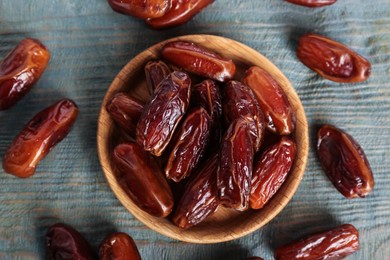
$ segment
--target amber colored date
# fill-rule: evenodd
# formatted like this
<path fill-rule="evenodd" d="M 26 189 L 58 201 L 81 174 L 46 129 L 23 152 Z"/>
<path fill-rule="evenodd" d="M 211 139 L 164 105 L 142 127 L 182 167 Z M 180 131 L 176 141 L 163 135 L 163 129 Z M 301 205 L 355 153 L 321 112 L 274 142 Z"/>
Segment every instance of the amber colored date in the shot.
<path fill-rule="evenodd" d="M 99 247 L 99 260 L 141 260 L 141 257 L 138 251 L 138 249 L 134 241 L 128 234 L 121 232 L 116 232 L 111 234 L 103 240 Z"/>
<path fill-rule="evenodd" d="M 146 64 L 144 69 L 146 78 L 147 85 L 150 95 L 153 95 L 154 92 L 159 83 L 161 82 L 172 72 L 168 65 L 162 61 L 158 60 L 159 61 L 150 61 Z"/>
<path fill-rule="evenodd" d="M 157 18 L 162 16 L 171 9 L 171 0 L 107 0 L 113 10 L 120 13 L 124 14 L 129 15 L 143 19 L 153 18 Z"/>
<path fill-rule="evenodd" d="M 247 70 L 242 80 L 242 82 L 251 88 L 256 95 L 261 109 L 264 114 L 265 123 L 268 130 L 281 135 L 289 135 L 294 131 L 296 120 L 295 113 L 284 91 L 271 75 L 260 67 L 254 66 Z"/>
<path fill-rule="evenodd" d="M 255 152 L 259 149 L 263 138 L 264 133 L 265 123 L 264 115 L 260 107 L 258 100 L 253 92 L 250 87 L 238 81 L 229 81 L 223 89 L 223 111 L 225 118 L 225 120 L 228 125 L 232 122 L 238 118 L 251 118 L 250 125 L 250 131 Z"/>
<path fill-rule="evenodd" d="M 114 148 L 112 156 L 115 167 L 119 170 L 116 172 L 118 181 L 126 192 L 136 205 L 149 214 L 156 217 L 166 217 L 172 211 L 173 203 L 173 196 L 170 188 L 157 162 L 145 151 L 136 143 L 128 143 L 124 144 L 120 144 Z"/>
<path fill-rule="evenodd" d="M 147 19 L 146 22 L 148 25 L 154 29 L 164 29 L 172 27 L 181 25 L 185 23 L 191 19 L 203 9 L 210 4 L 214 2 L 214 0 L 172 0 L 172 6 L 170 10 L 160 18 L 151 19 Z"/>
<path fill-rule="evenodd" d="M 161 155 L 167 146 L 171 138 L 181 119 L 184 115 L 189 105 L 191 90 L 191 79 L 185 72 L 174 71 L 160 83 L 158 88 L 154 93 L 150 101 L 145 107 L 137 125 L 137 132 L 136 134 L 137 142 L 146 150 L 157 156 Z"/>
<path fill-rule="evenodd" d="M 21 41 L 0 63 L 0 110 L 4 110 L 9 108 L 12 106 L 29 92 L 35 83 L 39 80 L 45 69 L 50 59 L 50 52 L 41 42 L 35 39 L 28 38 Z"/>
<path fill-rule="evenodd" d="M 293 140 L 287 137 L 282 137 L 280 141 L 269 147 L 264 151 L 254 165 L 252 176 L 252 183 L 250 195 L 250 207 L 253 209 L 258 209 L 263 208 L 266 203 L 272 198 L 282 185 L 286 179 L 294 162 L 296 154 L 296 145 Z"/>
<path fill-rule="evenodd" d="M 110 116 L 115 122 L 119 127 L 122 132 L 131 137 L 135 137 L 136 129 L 137 124 L 142 112 L 144 106 L 141 101 L 139 101 L 123 92 L 117 92 L 112 98 L 106 105 L 106 109 Z"/>
<path fill-rule="evenodd" d="M 275 259 L 278 260 L 302 259 L 309 260 L 334 259 L 341 259 L 356 252 L 359 248 L 359 236 L 358 231 L 352 224 L 344 224 L 328 231 L 317 233 L 293 243 L 276 249 L 275 254 Z"/>
<path fill-rule="evenodd" d="M 191 111 L 187 114 L 181 127 L 178 139 L 171 152 L 167 163 L 165 167 L 165 173 L 167 178 L 177 182 L 179 182 L 190 175 L 193 170 L 198 164 L 202 158 L 209 141 L 210 133 L 211 119 L 207 112 L 204 108 L 200 107 Z"/>
<path fill-rule="evenodd" d="M 331 5 L 337 2 L 337 0 L 284 0 L 286 1 L 295 4 L 308 7 L 321 7 L 329 5 Z"/>
<path fill-rule="evenodd" d="M 41 111 L 31 119 L 18 135 L 15 138 L 3 157 L 3 167 L 5 172 L 9 173 L 21 178 L 26 178 L 34 174 L 37 166 L 41 160 L 45 157 L 54 146 L 67 136 L 78 115 L 78 106 L 71 100 L 67 99 L 63 99 Z"/>
<path fill-rule="evenodd" d="M 48 230 L 46 236 L 46 255 L 47 259 L 54 260 L 70 259 L 85 260 L 93 260 L 97 258 L 91 246 L 79 232 L 70 226 L 62 223 L 58 223 L 51 226 Z"/>
<path fill-rule="evenodd" d="M 343 82 L 347 83 L 360 82 L 367 80 L 371 72 L 371 63 L 364 58 L 344 45 L 326 37 L 316 34 L 309 34 L 300 38 L 297 50 L 297 56 L 301 61 L 305 65 L 316 72 L 323 77 L 336 82 Z"/>
<path fill-rule="evenodd" d="M 363 150 L 357 142 L 348 134 L 340 129 L 330 125 L 324 125 L 319 130 L 317 134 L 317 154 L 321 162 L 323 168 L 328 177 L 339 192 L 347 198 L 365 197 L 367 195 L 371 192 L 374 186 L 374 180 L 369 163 Z"/>
<path fill-rule="evenodd" d="M 249 204 L 249 197 L 251 186 L 253 156 L 254 154 L 252 140 L 250 133 L 250 128 L 248 120 L 244 118 L 240 118 L 233 121 L 226 132 L 221 144 L 220 161 L 220 169 L 218 172 L 217 187 L 218 185 L 219 197 L 220 201 L 224 206 L 242 211 L 247 209 Z"/>
<path fill-rule="evenodd" d="M 223 82 L 232 78 L 237 70 L 232 60 L 224 58 L 212 51 L 204 47 L 191 42 L 181 41 L 174 41 L 166 44 L 161 50 L 161 54 L 164 59 L 177 66 L 178 66 L 191 73 Z"/>
<path fill-rule="evenodd" d="M 186 229 L 197 225 L 217 210 L 219 204 L 216 180 L 217 182 L 217 173 L 219 169 L 219 158 L 218 154 L 214 154 L 194 175 L 186 186 L 183 194 L 173 215 L 173 223 L 181 228 Z"/>

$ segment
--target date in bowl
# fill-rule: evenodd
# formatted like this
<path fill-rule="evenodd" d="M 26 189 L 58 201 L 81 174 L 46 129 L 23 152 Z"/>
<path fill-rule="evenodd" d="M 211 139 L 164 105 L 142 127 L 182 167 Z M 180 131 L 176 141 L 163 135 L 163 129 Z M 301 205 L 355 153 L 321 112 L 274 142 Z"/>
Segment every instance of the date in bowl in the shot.
<path fill-rule="evenodd" d="M 217 36 L 207 35 L 189 35 L 174 38 L 161 42 L 147 49 L 132 59 L 119 73 L 115 78 L 108 90 L 103 101 L 98 120 L 97 143 L 99 159 L 109 185 L 118 199 L 127 210 L 140 221 L 153 230 L 171 238 L 192 243 L 217 243 L 232 240 L 246 235 L 264 226 L 276 216 L 288 203 L 296 191 L 303 176 L 307 161 L 308 151 L 308 129 L 306 117 L 300 99 L 289 81 L 278 68 L 262 55 L 253 49 L 243 44 L 233 40 Z M 112 161 L 112 153 L 114 148 L 120 141 L 118 131 L 106 108 L 107 104 L 117 92 L 123 91 L 135 98 L 146 102 L 151 97 L 146 84 L 144 68 L 149 61 L 161 59 L 160 52 L 165 43 L 174 41 L 189 41 L 209 49 L 226 58 L 233 60 L 237 69 L 234 79 L 240 80 L 248 68 L 252 66 L 257 66 L 268 72 L 284 91 L 295 114 L 296 120 L 295 129 L 291 136 L 296 144 L 296 156 L 291 169 L 285 181 L 279 190 L 263 208 L 256 210 L 251 209 L 244 211 L 239 211 L 222 207 L 199 224 L 188 229 L 182 229 L 173 224 L 169 217 L 165 218 L 154 217 L 141 209 L 130 199 L 118 180 L 115 173 L 116 169 Z"/>

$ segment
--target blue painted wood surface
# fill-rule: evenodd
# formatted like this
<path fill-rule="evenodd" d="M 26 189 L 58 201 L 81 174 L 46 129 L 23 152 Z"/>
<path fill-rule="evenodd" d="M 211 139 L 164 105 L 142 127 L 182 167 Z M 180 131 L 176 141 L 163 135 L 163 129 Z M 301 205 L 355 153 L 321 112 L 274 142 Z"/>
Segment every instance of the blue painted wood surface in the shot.
<path fill-rule="evenodd" d="M 63 97 L 73 98 L 80 107 L 79 117 L 71 133 L 41 163 L 35 175 L 27 179 L 19 179 L 0 171 L 0 259 L 44 259 L 44 236 L 48 226 L 59 221 L 70 224 L 78 230 L 96 247 L 105 236 L 113 231 L 127 232 L 135 239 L 143 259 L 243 259 L 254 254 L 271 260 L 274 248 L 307 234 L 343 223 L 351 223 L 360 230 L 361 249 L 348 259 L 390 259 L 390 22 L 390 1 L 344 0 L 326 8 L 310 9 L 293 5 L 280 0 L 218 0 L 186 25 L 169 30 L 153 31 L 141 21 L 113 12 L 105 0 L 71 0 L 63 1 L 41 0 L 30 1 L 18 0 L 0 0 L 0 58 L 4 57 L 25 36 L 38 38 L 47 45 L 52 54 L 50 63 L 42 78 L 29 94 L 12 109 L 0 112 L 0 156 L 4 154 L 12 139 L 28 120 L 44 107 Z M 209 245 L 188 244 L 173 240 L 151 231 L 129 214 L 119 203 L 107 185 L 98 161 L 96 146 L 96 130 L 98 113 L 105 92 L 113 78 L 127 62 L 139 52 L 162 40 L 176 36 L 197 33 L 213 34 L 228 37 L 246 44 L 262 53 L 281 69 L 293 84 L 302 100 L 312 130 L 316 124 L 332 123 L 348 131 L 364 148 L 374 173 L 376 185 L 373 193 L 364 199 L 347 200 L 335 190 L 322 171 L 314 153 L 315 133 L 311 131 L 311 149 L 306 173 L 294 198 L 282 212 L 264 228 L 235 241 Z M 317 32 L 344 43 L 370 60 L 372 64 L 372 74 L 368 81 L 360 84 L 337 84 L 321 78 L 301 64 L 295 56 L 296 41 L 304 32 Z"/>

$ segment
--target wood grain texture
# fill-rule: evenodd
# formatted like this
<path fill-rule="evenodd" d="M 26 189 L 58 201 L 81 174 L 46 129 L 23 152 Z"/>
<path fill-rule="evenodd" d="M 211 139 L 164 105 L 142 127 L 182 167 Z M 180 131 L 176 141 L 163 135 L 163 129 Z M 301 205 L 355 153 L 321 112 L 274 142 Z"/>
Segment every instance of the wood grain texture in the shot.
<path fill-rule="evenodd" d="M 0 112 L 0 156 L 4 154 L 12 139 L 28 120 L 44 107 L 63 97 L 73 98 L 80 107 L 79 118 L 70 134 L 42 161 L 33 178 L 21 180 L 0 171 L 0 259 L 44 259 L 44 235 L 48 227 L 58 221 L 63 221 L 75 227 L 96 247 L 107 234 L 115 230 L 129 233 L 135 239 L 143 259 L 243 259 L 254 254 L 272 260 L 272 249 L 304 235 L 344 223 L 351 223 L 360 231 L 361 247 L 359 251 L 347 259 L 389 259 L 390 253 L 390 178 L 388 172 L 390 165 L 390 2 L 386 0 L 369 1 L 357 0 L 344 0 L 326 8 L 308 9 L 277 0 L 218 0 L 188 23 L 180 27 L 164 31 L 154 31 L 146 27 L 142 21 L 113 12 L 105 0 L 32 1 L 12 0 L 0 0 L 0 58 L 4 56 L 24 37 L 36 37 L 47 45 L 52 54 L 48 68 L 31 92 L 10 110 Z M 115 76 L 128 61 L 146 48 L 163 40 L 177 36 L 197 33 L 215 34 L 233 39 L 248 45 L 266 56 L 287 76 L 301 98 L 311 131 L 311 148 L 305 175 L 293 199 L 277 217 L 260 230 L 230 242 L 208 245 L 201 245 L 179 242 L 152 231 L 127 212 L 108 187 L 98 161 L 96 143 L 97 117 L 106 91 Z M 314 152 L 315 126 L 324 123 L 334 124 L 350 133 L 363 147 L 372 167 L 376 183 L 373 193 L 364 199 L 347 200 L 335 190 L 322 171 Z M 372 74 L 367 82 L 359 84 L 339 84 L 322 79 L 299 62 L 295 55 L 296 41 L 305 32 L 316 32 L 332 38 L 347 45 L 372 62 Z"/>

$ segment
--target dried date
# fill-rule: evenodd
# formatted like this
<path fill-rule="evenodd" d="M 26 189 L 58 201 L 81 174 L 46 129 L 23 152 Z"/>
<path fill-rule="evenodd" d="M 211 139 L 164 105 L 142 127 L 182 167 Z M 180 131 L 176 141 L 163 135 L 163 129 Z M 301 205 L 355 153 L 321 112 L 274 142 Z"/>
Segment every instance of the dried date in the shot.
<path fill-rule="evenodd" d="M 275 254 L 275 259 L 278 260 L 303 259 L 309 260 L 332 259 L 341 259 L 355 252 L 359 249 L 359 237 L 358 230 L 352 225 L 348 224 L 344 224 L 333 229 L 315 234 L 288 245 L 276 249 Z"/>
<path fill-rule="evenodd" d="M 28 38 L 21 41 L 0 63 L 0 110 L 4 110 L 10 108 L 30 91 L 33 86 L 40 78 L 46 68 L 50 58 L 50 52 L 41 42 L 35 39 Z"/>
<path fill-rule="evenodd" d="M 204 47 L 191 42 L 181 41 L 168 42 L 162 49 L 161 52 L 162 57 L 166 60 L 177 66 L 178 66 L 191 73 L 223 82 L 229 80 L 234 76 L 236 69 L 235 65 L 232 60 L 224 58 L 212 51 Z"/>
<path fill-rule="evenodd" d="M 134 241 L 128 234 L 121 232 L 115 232 L 104 239 L 99 246 L 99 260 L 129 260 L 127 259 L 136 260 L 141 260 L 140 253 L 139 255 L 138 249 Z"/>
<path fill-rule="evenodd" d="M 54 260 L 72 259 L 75 260 L 93 260 L 97 258 L 91 246 L 79 232 L 70 226 L 62 223 L 58 223 L 51 226 L 48 230 L 46 236 L 46 253 L 47 259 Z"/>
<path fill-rule="evenodd" d="M 286 1 L 295 4 L 308 7 L 321 7 L 329 5 L 331 5 L 337 2 L 337 0 L 284 0 Z"/>
<path fill-rule="evenodd" d="M 371 65 L 369 61 L 344 45 L 326 37 L 316 34 L 308 34 L 300 38 L 297 50 L 297 56 L 303 64 L 316 72 L 323 77 L 336 82 L 346 82 L 344 83 L 361 82 L 367 80 L 371 72 Z"/>
<path fill-rule="evenodd" d="M 145 107 L 137 125 L 137 130 L 136 134 L 137 142 L 146 150 L 159 157 L 163 152 L 171 139 L 174 132 L 185 113 L 189 104 L 191 91 L 191 79 L 185 72 L 174 71 L 160 83 L 158 88 L 154 93 L 150 101 Z"/>
<path fill-rule="evenodd" d="M 162 16 L 170 10 L 171 6 L 171 0 L 107 0 L 113 10 L 122 14 L 129 15 L 143 19 L 153 18 L 157 18 Z"/>
<path fill-rule="evenodd" d="M 272 145 L 262 152 L 258 160 L 255 162 L 252 177 L 250 197 L 250 207 L 253 209 L 261 209 L 269 201 L 282 185 L 286 179 L 294 162 L 296 154 L 296 144 L 289 137 L 282 137 L 279 142 Z"/>
<path fill-rule="evenodd" d="M 317 154 L 321 162 L 323 168 L 328 177 L 339 192 L 347 198 L 365 197 L 367 195 L 371 192 L 374 186 L 374 178 L 369 163 L 363 150 L 357 142 L 348 134 L 340 129 L 330 125 L 324 125 L 319 130 L 317 134 Z"/>
<path fill-rule="evenodd" d="M 153 216 L 158 217 L 166 217 L 172 211 L 173 205 L 173 196 L 170 188 L 159 166 L 153 157 L 152 157 L 136 143 L 126 143 L 124 144 L 120 144 L 114 148 L 112 155 L 114 165 L 117 169 L 117 177 L 118 181 L 122 186 L 125 191 L 135 204 L 143 210 Z"/>
<path fill-rule="evenodd" d="M 18 135 L 15 138 L 3 157 L 3 167 L 5 172 L 9 173 L 21 178 L 26 178 L 34 174 L 37 166 L 41 160 L 45 157 L 54 146 L 67 136 L 78 115 L 78 106 L 71 100 L 67 99 L 63 99 L 41 111 L 31 119 Z"/>
<path fill-rule="evenodd" d="M 271 75 L 260 67 L 254 66 L 247 70 L 243 79 L 242 82 L 251 88 L 255 94 L 258 100 L 261 109 L 264 114 L 265 123 L 268 130 L 281 135 L 289 135 L 294 131 L 296 120 L 295 113 L 284 91 Z"/>
<path fill-rule="evenodd" d="M 168 65 L 162 61 L 158 60 L 159 61 L 150 61 L 146 64 L 144 69 L 146 78 L 147 85 L 150 95 L 153 95 L 154 92 L 159 83 L 161 82 L 172 72 Z"/>

